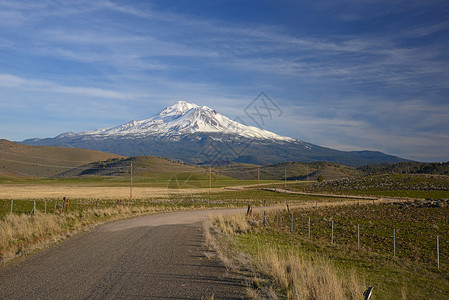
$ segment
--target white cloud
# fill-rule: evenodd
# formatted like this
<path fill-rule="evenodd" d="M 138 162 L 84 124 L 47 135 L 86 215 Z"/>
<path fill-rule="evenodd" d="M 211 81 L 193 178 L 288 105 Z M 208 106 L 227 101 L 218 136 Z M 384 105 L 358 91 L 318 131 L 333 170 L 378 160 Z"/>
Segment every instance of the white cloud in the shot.
<path fill-rule="evenodd" d="M 60 85 L 52 82 L 46 81 L 34 80 L 26 79 L 16 76 L 8 74 L 0 74 L 0 87 L 13 88 L 17 88 L 23 90 L 30 90 L 46 92 L 50 92 L 70 94 L 112 99 L 133 99 L 138 97 L 137 95 L 127 94 L 116 91 L 90 87 L 70 86 Z"/>
<path fill-rule="evenodd" d="M 245 105 L 262 90 L 285 99 L 285 124 L 273 122 L 272 126 L 285 134 L 320 144 L 350 149 L 376 149 L 398 153 L 417 153 L 423 150 L 423 156 L 429 155 L 419 143 L 429 143 L 431 138 L 436 138 L 443 149 L 447 138 L 441 128 L 448 128 L 446 98 L 449 88 L 447 45 L 444 41 L 432 44 L 408 43 L 408 39 L 419 39 L 448 29 L 449 21 L 429 21 L 424 25 L 420 23 L 397 31 L 377 30 L 367 33 L 355 30 L 350 34 L 346 32 L 317 30 L 314 34 L 298 33 L 280 20 L 274 25 L 250 22 L 245 20 L 233 22 L 213 17 L 203 17 L 166 10 L 158 10 L 146 2 L 127 4 L 110 1 L 67 2 L 63 1 L 0 1 L 0 20 L 2 35 L 0 39 L 0 49 L 19 67 L 12 69 L 6 60 L 0 67 L 0 85 L 4 90 L 31 91 L 53 94 L 53 99 L 68 95 L 111 100 L 119 110 L 129 109 L 126 118 L 134 113 L 143 118 L 156 106 L 170 105 L 179 98 L 216 108 L 231 117 L 238 116 Z M 370 12 L 364 2 L 346 0 L 342 3 L 354 9 L 344 10 L 345 16 L 335 12 L 335 18 L 345 18 L 345 22 L 362 21 Z M 65 81 L 55 82 L 53 70 L 45 70 L 48 64 L 68 67 Z M 374 11 L 368 18 L 373 18 L 403 9 L 403 5 L 394 4 L 387 9 Z M 342 1 L 329 1 L 316 4 L 325 10 L 341 5 Z M 46 102 L 48 110 L 62 110 L 55 101 Z M 71 86 L 67 78 L 73 78 L 76 83 Z M 369 6 L 385 2 L 369 1 Z M 99 101 L 93 105 L 103 106 L 105 102 Z M 415 2 L 410 6 L 424 6 Z M 399 148 L 403 140 L 404 150 Z M 313 92 L 303 92 L 308 88 Z"/>

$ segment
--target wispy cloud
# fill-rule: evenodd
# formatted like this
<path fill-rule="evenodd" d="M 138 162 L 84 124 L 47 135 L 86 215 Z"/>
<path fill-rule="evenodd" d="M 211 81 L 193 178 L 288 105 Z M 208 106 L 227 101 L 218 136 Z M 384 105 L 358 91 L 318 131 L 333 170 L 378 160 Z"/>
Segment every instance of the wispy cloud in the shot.
<path fill-rule="evenodd" d="M 23 78 L 8 74 L 0 74 L 0 87 L 14 88 L 18 88 L 24 90 L 29 90 L 45 92 L 50 92 L 70 94 L 112 99 L 133 99 L 137 97 L 136 95 L 127 94 L 111 90 L 106 90 L 98 88 L 89 87 L 71 86 L 66 86 L 47 81 L 31 80 Z"/>
<path fill-rule="evenodd" d="M 24 91 L 37 91 L 48 111 L 61 111 L 56 99 L 61 95 L 77 97 L 83 103 L 89 102 L 106 115 L 108 110 L 101 108 L 107 100 L 121 111 L 128 110 L 122 117 L 145 117 L 173 101 L 183 99 L 214 107 L 232 116 L 238 114 L 241 101 L 250 101 L 262 90 L 280 99 L 292 114 L 286 117 L 290 124 L 273 123 L 273 128 L 284 134 L 326 145 L 353 149 L 366 148 L 401 153 L 423 151 L 419 144 L 433 138 L 442 139 L 449 124 L 445 120 L 449 87 L 449 41 L 441 37 L 449 31 L 449 22 L 440 15 L 447 6 L 446 1 L 326 0 L 303 3 L 279 3 L 269 11 L 258 14 L 257 8 L 244 17 L 225 11 L 221 12 L 193 9 L 186 12 L 163 3 L 112 1 L 22 1 L 0 0 L 0 88 L 20 104 L 23 100 L 18 95 Z M 399 136 L 411 150 L 401 150 Z M 54 100 L 45 101 L 44 93 Z"/>

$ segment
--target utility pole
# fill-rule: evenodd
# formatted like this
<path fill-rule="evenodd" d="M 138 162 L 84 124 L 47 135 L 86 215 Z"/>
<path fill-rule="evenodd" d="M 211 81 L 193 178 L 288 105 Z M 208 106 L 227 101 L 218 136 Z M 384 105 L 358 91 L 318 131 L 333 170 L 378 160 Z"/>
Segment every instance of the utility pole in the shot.
<path fill-rule="evenodd" d="M 259 169 L 259 165 L 257 168 L 258 174 L 257 172 L 258 176 L 258 189 L 260 189 L 260 178 Z"/>
<path fill-rule="evenodd" d="M 130 198 L 132 201 L 132 193 L 133 177 L 133 165 L 131 161 L 130 168 Z"/>
<path fill-rule="evenodd" d="M 286 188 L 286 165 L 284 168 L 284 188 Z"/>
<path fill-rule="evenodd" d="M 211 193 L 211 167 L 210 165 L 210 169 L 209 172 L 210 170 L 209 175 L 209 196 Z"/>

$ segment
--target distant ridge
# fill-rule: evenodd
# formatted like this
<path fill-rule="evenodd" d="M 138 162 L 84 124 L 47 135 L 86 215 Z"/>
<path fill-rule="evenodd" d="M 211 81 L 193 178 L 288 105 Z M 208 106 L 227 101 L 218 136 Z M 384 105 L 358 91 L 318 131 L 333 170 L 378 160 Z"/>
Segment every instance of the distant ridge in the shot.
<path fill-rule="evenodd" d="M 359 166 L 376 163 L 394 163 L 408 161 L 397 157 L 375 151 L 341 151 L 319 146 L 296 139 L 278 135 L 272 132 L 254 127 L 241 124 L 226 117 L 208 107 L 182 101 L 176 103 L 164 109 L 157 115 L 140 121 L 133 121 L 114 127 L 93 130 L 77 133 L 70 132 L 61 134 L 54 138 L 38 139 L 28 139 L 21 143 L 31 145 L 40 145 L 63 146 L 99 150 L 129 156 L 149 155 L 166 157 L 172 159 L 176 159 L 195 164 L 223 164 L 235 162 L 244 163 L 253 163 L 265 165 L 291 161 L 300 161 L 304 162 L 321 161 L 335 162 L 352 166 Z"/>
<path fill-rule="evenodd" d="M 46 146 L 34 146 L 24 145 L 3 139 L 0 139 L 0 176 L 7 177 L 50 177 L 73 168 L 96 161 L 101 161 L 116 158 L 120 158 L 124 156 L 97 151 L 83 149 Z"/>

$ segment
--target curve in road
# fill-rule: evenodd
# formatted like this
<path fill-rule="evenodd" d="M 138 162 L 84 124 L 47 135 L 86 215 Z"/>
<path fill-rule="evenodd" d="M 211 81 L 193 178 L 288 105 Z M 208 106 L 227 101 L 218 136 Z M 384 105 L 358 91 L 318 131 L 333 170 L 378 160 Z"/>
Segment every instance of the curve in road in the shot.
<path fill-rule="evenodd" d="M 147 216 L 104 224 L 89 232 L 82 233 L 55 246 L 20 260 L 10 263 L 0 269 L 0 299 L 199 299 L 211 297 L 215 299 L 240 299 L 245 297 L 244 279 L 241 275 L 228 270 L 217 258 L 207 258 L 205 254 L 210 251 L 206 246 L 201 224 L 209 215 L 228 214 L 245 211 L 243 209 L 228 209 L 179 212 Z"/>

